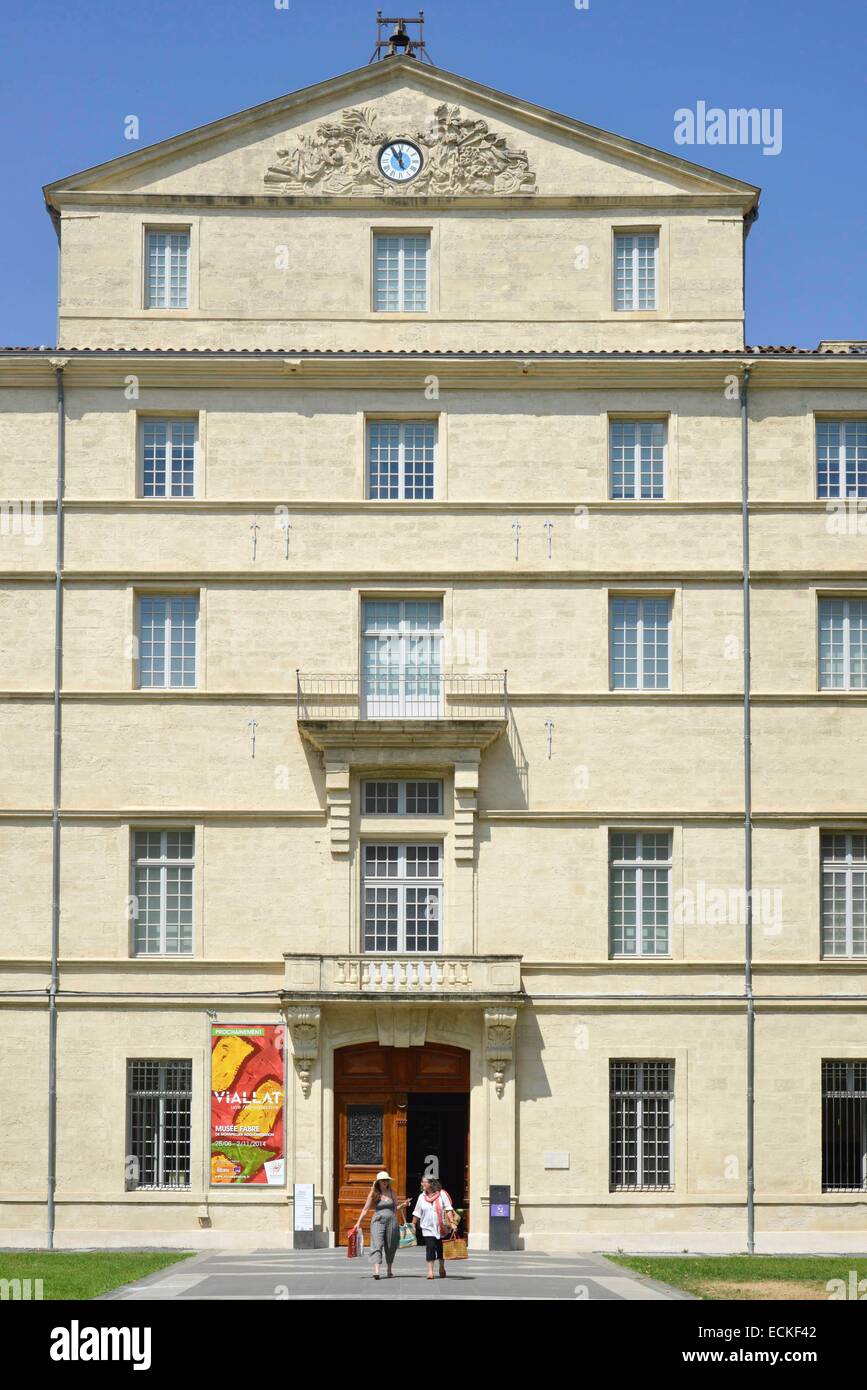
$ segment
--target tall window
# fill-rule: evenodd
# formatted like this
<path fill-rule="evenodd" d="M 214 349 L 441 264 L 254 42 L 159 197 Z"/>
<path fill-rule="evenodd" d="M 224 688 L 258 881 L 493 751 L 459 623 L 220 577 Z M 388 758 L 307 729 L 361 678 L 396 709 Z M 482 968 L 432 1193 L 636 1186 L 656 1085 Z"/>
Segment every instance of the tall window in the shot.
<path fill-rule="evenodd" d="M 654 310 L 657 306 L 658 233 L 615 234 L 615 245 L 614 306 L 616 310 Z"/>
<path fill-rule="evenodd" d="M 442 857 L 440 844 L 367 844 L 363 852 L 363 898 L 364 908 L 363 937 L 365 952 L 437 952 L 440 948 L 442 885 Z"/>
<path fill-rule="evenodd" d="M 432 421 L 401 422 L 391 421 L 371 421 L 368 426 L 367 493 L 370 499 L 389 500 L 429 500 L 434 499 L 436 448 L 436 424 Z"/>
<path fill-rule="evenodd" d="M 191 1184 L 191 1128 L 192 1066 L 189 1060 L 160 1061 L 152 1060 L 129 1060 L 127 1082 L 128 1110 L 127 1187 L 131 1189 L 154 1188 L 189 1188 Z"/>
<path fill-rule="evenodd" d="M 823 1144 L 822 1191 L 867 1191 L 867 1061 L 822 1061 L 823 1100 Z"/>
<path fill-rule="evenodd" d="M 134 955 L 174 955 L 191 954 L 193 946 L 193 898 L 194 832 L 190 830 L 145 830 L 133 834 Z"/>
<path fill-rule="evenodd" d="M 822 834 L 822 950 L 825 957 L 864 957 L 867 953 L 867 836 L 863 833 L 846 833 L 835 832 Z"/>
<path fill-rule="evenodd" d="M 610 644 L 611 684 L 613 689 L 637 690 L 668 689 L 670 684 L 669 664 L 671 603 L 667 598 L 637 598 L 615 598 L 610 601 Z"/>
<path fill-rule="evenodd" d="M 612 499 L 663 499 L 665 494 L 666 422 L 654 420 L 613 420 L 610 427 L 610 486 Z"/>
<path fill-rule="evenodd" d="M 609 894 L 610 948 L 612 956 L 667 955 L 669 951 L 671 852 L 671 835 L 667 832 L 617 832 L 609 834 Z"/>
<path fill-rule="evenodd" d="M 442 602 L 438 600 L 368 600 L 363 604 L 363 715 L 367 718 L 438 718 L 442 715 L 443 701 L 441 663 L 442 631 Z"/>
<path fill-rule="evenodd" d="M 672 1153 L 674 1064 L 666 1061 L 611 1061 L 610 1067 L 610 1190 L 658 1190 L 672 1188 Z"/>
<path fill-rule="evenodd" d="M 374 310 L 382 312 L 424 312 L 428 310 L 429 290 L 430 237 L 426 235 L 382 235 L 374 237 Z"/>
<path fill-rule="evenodd" d="M 145 308 L 187 308 L 189 301 L 189 268 L 190 232 L 183 230 L 175 231 L 167 230 L 150 230 L 146 232 L 145 265 Z"/>
<path fill-rule="evenodd" d="M 842 421 L 820 420 L 816 425 L 818 498 L 867 497 L 867 419 Z"/>
<path fill-rule="evenodd" d="M 194 596 L 142 596 L 139 600 L 139 685 L 143 688 L 189 688 L 196 686 L 196 662 L 198 599 Z"/>
<path fill-rule="evenodd" d="M 443 784 L 438 780 L 390 780 L 386 781 L 367 781 L 363 783 L 362 806 L 364 815 L 438 815 L 442 814 Z"/>
<path fill-rule="evenodd" d="M 195 419 L 144 419 L 141 426 L 142 492 L 143 497 L 194 497 L 197 443 L 197 423 Z"/>
<path fill-rule="evenodd" d="M 851 690 L 867 688 L 867 600 L 845 599 L 822 599 L 819 606 L 819 666 L 820 688 Z"/>

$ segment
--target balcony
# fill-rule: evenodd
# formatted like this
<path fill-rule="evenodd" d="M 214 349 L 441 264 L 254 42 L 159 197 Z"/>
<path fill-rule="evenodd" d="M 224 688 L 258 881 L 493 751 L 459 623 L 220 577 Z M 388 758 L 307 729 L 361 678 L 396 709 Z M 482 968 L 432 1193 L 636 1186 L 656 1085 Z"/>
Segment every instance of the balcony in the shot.
<path fill-rule="evenodd" d="M 432 1000 L 441 998 L 451 1003 L 463 1001 L 476 1003 L 492 998 L 500 1000 L 521 994 L 520 956 L 472 956 L 418 955 L 405 953 L 393 956 L 355 955 L 320 956 L 285 954 L 285 992 L 294 999 L 356 999 L 361 996 Z"/>
<path fill-rule="evenodd" d="M 485 748 L 505 730 L 508 720 L 507 675 L 454 676 L 416 669 L 409 671 L 377 673 L 362 680 L 357 674 L 321 674 L 296 671 L 296 703 L 298 727 L 304 737 L 322 751 L 351 747 L 379 748 L 417 746 L 432 748 Z"/>

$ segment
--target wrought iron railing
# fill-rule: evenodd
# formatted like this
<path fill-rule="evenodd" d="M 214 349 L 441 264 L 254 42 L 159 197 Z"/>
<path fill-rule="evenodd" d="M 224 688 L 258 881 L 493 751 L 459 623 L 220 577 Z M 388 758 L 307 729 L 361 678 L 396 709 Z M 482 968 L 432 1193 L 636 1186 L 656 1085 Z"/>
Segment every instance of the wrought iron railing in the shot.
<path fill-rule="evenodd" d="M 507 672 L 491 675 L 447 675 L 414 669 L 399 673 L 377 672 L 367 678 L 354 674 L 309 674 L 298 669 L 296 673 L 296 692 L 297 718 L 307 720 L 339 719 L 360 720 L 387 719 L 508 719 L 508 695 Z"/>

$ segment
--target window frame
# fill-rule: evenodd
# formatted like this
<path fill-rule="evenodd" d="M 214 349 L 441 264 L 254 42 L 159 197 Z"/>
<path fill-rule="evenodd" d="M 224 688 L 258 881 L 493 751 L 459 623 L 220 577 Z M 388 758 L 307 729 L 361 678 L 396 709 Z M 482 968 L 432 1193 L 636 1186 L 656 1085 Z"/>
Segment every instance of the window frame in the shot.
<path fill-rule="evenodd" d="M 867 415 L 814 415 L 814 427 L 813 434 L 816 498 L 822 502 L 867 499 Z M 856 491 L 849 492 L 846 485 L 847 475 L 845 455 L 845 433 L 848 426 L 862 427 L 865 434 L 865 457 L 861 490 L 858 490 L 859 471 L 856 464 Z M 837 449 L 836 469 L 837 473 L 837 491 L 831 491 L 829 482 L 831 470 L 830 465 L 826 469 L 825 491 L 822 484 L 823 464 L 821 456 L 820 430 L 835 426 L 841 430 L 841 439 Z M 856 454 L 859 447 L 856 442 Z"/>
<path fill-rule="evenodd" d="M 608 602 L 609 687 L 610 691 L 625 695 L 653 692 L 671 692 L 673 688 L 673 653 L 672 649 L 674 606 L 672 594 L 652 593 L 613 593 L 609 591 Z M 636 671 L 638 683 L 634 685 L 617 684 L 615 668 L 615 627 L 614 618 L 616 605 L 635 602 L 640 605 L 636 628 Z M 666 640 L 665 646 L 666 658 L 666 685 L 645 683 L 645 615 L 645 605 L 663 603 L 667 605 Z"/>
<path fill-rule="evenodd" d="M 441 818 L 444 814 L 444 784 L 442 778 L 422 777 L 397 778 L 393 777 L 363 778 L 361 783 L 360 804 L 360 814 L 365 817 L 385 818 L 392 816 L 425 818 L 432 817 Z M 435 811 L 406 810 L 407 788 L 411 785 L 437 786 L 438 790 L 439 808 Z M 367 803 L 367 789 L 371 787 L 394 785 L 397 789 L 397 810 L 369 810 Z"/>
<path fill-rule="evenodd" d="M 192 1060 L 185 1058 L 161 1059 L 136 1057 L 126 1059 L 126 1147 L 127 1161 L 138 1158 L 134 1143 L 134 1116 L 136 1100 L 152 1099 L 157 1101 L 157 1123 L 158 1147 L 156 1167 L 157 1182 L 145 1183 L 133 1178 L 127 1171 L 125 1186 L 127 1191 L 188 1191 L 192 1189 L 193 1137 L 193 1093 Z M 179 1102 L 179 1112 L 186 1103 L 186 1117 L 181 1113 L 178 1118 L 179 1133 L 186 1131 L 187 1182 L 183 1183 L 164 1182 L 167 1161 L 172 1161 L 166 1150 L 166 1122 L 167 1102 Z M 133 1088 L 133 1069 L 137 1066 L 156 1066 L 159 1070 L 156 1090 L 147 1087 Z M 183 1067 L 187 1069 L 188 1080 L 184 1086 L 173 1089 L 164 1082 L 169 1067 Z M 142 1138 L 142 1149 L 147 1141 L 147 1135 Z"/>
<path fill-rule="evenodd" d="M 867 1061 L 863 1058 L 821 1058 L 821 1193 L 854 1194 L 867 1192 Z M 829 1105 L 836 1100 L 845 1100 L 849 1096 L 858 1102 L 859 1109 L 857 1130 L 860 1155 L 861 1180 L 860 1185 L 832 1183 L 828 1169 L 829 1148 L 828 1143 Z M 828 1085 L 828 1076 L 831 1068 L 844 1067 L 846 1084 L 841 1094 L 838 1087 Z M 856 1068 L 861 1070 L 856 1076 Z"/>
<path fill-rule="evenodd" d="M 191 691 L 199 688 L 201 633 L 201 597 L 200 592 L 152 590 L 148 589 L 136 593 L 134 598 L 135 612 L 136 655 L 134 664 L 136 689 L 146 691 Z M 193 629 L 194 636 L 193 673 L 193 682 L 172 682 L 169 678 L 159 684 L 152 682 L 144 683 L 142 679 L 142 605 L 147 602 L 163 601 L 170 604 L 175 601 L 193 601 L 195 605 Z M 163 655 L 164 670 L 167 677 L 171 676 L 172 626 L 169 607 L 164 623 Z"/>
<path fill-rule="evenodd" d="M 160 826 L 132 825 L 130 829 L 130 896 L 137 909 L 142 895 L 138 892 L 138 870 L 143 869 L 159 869 L 159 950 L 139 949 L 137 945 L 138 911 L 131 917 L 130 957 L 134 959 L 188 959 L 195 955 L 196 903 L 196 830 L 194 826 Z M 166 947 L 167 921 L 168 873 L 169 869 L 189 869 L 189 949 L 170 951 Z M 192 837 L 192 852 L 189 858 L 167 856 L 167 837 L 173 834 L 182 835 L 187 834 Z M 137 855 L 137 836 L 160 834 L 160 856 Z M 178 895 L 182 886 L 179 878 Z"/>
<path fill-rule="evenodd" d="M 142 292 L 141 304 L 144 311 L 175 314 L 192 308 L 193 230 L 189 223 L 173 224 L 153 224 L 143 223 Z M 169 302 L 156 302 L 152 297 L 151 258 L 151 237 L 186 237 L 185 292 L 184 302 L 174 305 Z M 163 264 L 162 275 L 165 289 L 164 300 L 171 301 L 171 257 L 169 253 L 167 264 Z M 170 253 L 170 245 L 165 249 Z"/>
<path fill-rule="evenodd" d="M 613 227 L 611 273 L 612 286 L 611 307 L 614 314 L 626 313 L 641 314 L 658 313 L 660 305 L 660 255 L 661 229 L 657 227 L 640 227 Z M 637 241 L 642 238 L 652 238 L 654 242 L 653 251 L 653 305 L 642 305 L 637 302 L 639 293 L 640 249 Z M 631 304 L 618 304 L 618 243 L 627 239 L 633 242 L 631 250 Z"/>
<path fill-rule="evenodd" d="M 387 719 L 442 718 L 446 707 L 443 665 L 445 602 L 443 594 L 362 594 L 360 607 L 359 682 L 361 719 Z M 439 605 L 439 623 L 437 627 L 409 627 L 406 613 L 408 604 Z M 368 671 L 368 643 L 389 637 L 396 644 L 399 660 L 392 663 L 373 663 Z M 368 626 L 368 606 L 394 604 L 399 608 L 397 628 Z M 413 639 L 426 639 L 430 644 L 428 661 L 414 664 L 407 659 Z M 423 688 L 427 684 L 436 691 L 435 695 L 415 696 L 407 695 L 407 686 L 414 687 L 415 681 Z M 384 696 L 370 693 L 370 688 L 384 681 L 390 692 Z M 396 683 L 398 693 L 392 697 L 389 687 Z"/>
<path fill-rule="evenodd" d="M 668 416 L 610 415 L 608 420 L 608 497 L 610 501 L 635 502 L 667 501 L 669 493 L 669 441 Z M 658 495 L 650 494 L 645 495 L 642 490 L 643 470 L 641 466 L 640 453 L 643 447 L 637 436 L 641 428 L 646 426 L 658 427 L 662 433 L 661 490 Z M 615 477 L 614 456 L 616 431 L 629 426 L 636 428 L 636 438 L 632 453 L 632 464 L 633 490 L 631 494 L 618 495 L 615 490 Z M 658 447 L 652 443 L 651 448 Z"/>
<path fill-rule="evenodd" d="M 861 951 L 854 951 L 855 920 L 854 907 L 855 874 L 864 874 L 861 889 L 863 897 L 867 900 L 867 830 L 840 829 L 821 829 L 819 846 L 820 860 L 820 956 L 822 960 L 836 961 L 847 960 L 867 963 L 867 922 L 864 928 L 864 945 Z M 828 932 L 833 931 L 826 919 L 826 875 L 843 875 L 844 920 L 845 946 L 843 951 L 828 950 Z M 826 841 L 841 837 L 845 840 L 845 853 L 842 860 L 826 854 Z M 855 858 L 853 851 L 853 841 L 856 836 L 865 841 L 863 858 Z"/>
<path fill-rule="evenodd" d="M 378 503 L 403 502 L 423 505 L 438 500 L 439 444 L 439 417 L 419 415 L 410 417 L 384 416 L 369 416 L 364 419 L 364 500 Z M 372 456 L 374 432 L 381 428 L 398 430 L 397 495 L 374 495 L 372 484 Z M 429 428 L 432 434 L 429 486 L 427 480 L 427 465 L 423 459 L 423 490 L 430 490 L 430 496 L 417 496 L 407 491 L 407 430 Z M 425 442 L 421 447 L 426 450 L 429 446 Z"/>
<path fill-rule="evenodd" d="M 608 827 L 608 944 L 609 960 L 649 960 L 672 959 L 672 902 L 674 835 L 671 828 L 632 828 Z M 649 869 L 657 872 L 665 870 L 667 919 L 665 925 L 665 949 L 651 951 L 644 948 L 644 872 Z M 615 949 L 615 929 L 625 940 L 625 926 L 614 927 L 614 875 L 616 870 L 635 869 L 635 950 Z M 644 857 L 643 853 L 645 836 L 666 836 L 668 843 L 668 854 L 666 859 Z M 637 842 L 635 859 L 613 857 L 614 836 L 634 835 Z M 651 925 L 655 936 L 660 929 L 659 923 Z"/>
<path fill-rule="evenodd" d="M 444 914 L 444 869 L 445 865 L 444 842 L 440 839 L 368 839 L 361 841 L 360 852 L 360 953 L 366 957 L 392 958 L 403 955 L 419 958 L 443 954 Z M 407 888 L 420 888 L 437 889 L 436 947 L 413 948 L 407 946 Z M 366 941 L 368 934 L 368 886 L 392 888 L 397 890 L 397 910 L 396 943 L 395 947 L 367 948 Z M 436 850 L 439 876 L 425 875 L 411 876 L 406 872 L 407 850 Z M 367 851 L 396 850 L 398 872 L 393 875 L 369 875 L 367 869 Z M 376 937 L 376 917 L 372 934 Z"/>
<path fill-rule="evenodd" d="M 137 421 L 137 496 L 146 501 L 185 501 L 196 500 L 199 496 L 200 468 L 200 416 L 194 412 L 187 414 L 169 412 L 165 414 L 139 414 Z M 146 493 L 145 488 L 146 444 L 146 432 L 149 428 L 160 425 L 167 428 L 166 459 L 174 449 L 174 443 L 170 438 L 174 427 L 193 426 L 192 492 L 188 493 L 168 491 L 160 493 Z M 164 467 L 167 486 L 171 483 L 170 467 Z"/>
<path fill-rule="evenodd" d="M 609 1192 L 673 1191 L 675 1187 L 675 1138 L 676 1064 L 673 1059 L 642 1059 L 630 1058 L 609 1058 L 608 1075 L 609 1125 Z M 645 1102 L 655 1100 L 667 1102 L 667 1125 L 655 1124 L 658 1133 L 655 1143 L 666 1144 L 667 1182 L 647 1182 Z M 625 1107 L 621 1104 L 619 1116 L 616 1111 L 616 1104 L 631 1099 L 636 1102 L 634 1136 L 636 1183 L 617 1181 L 618 1167 L 624 1177 L 627 1169 Z M 631 1089 L 623 1084 L 615 1086 L 615 1068 L 638 1067 L 637 1084 Z M 645 1069 L 650 1067 L 666 1068 L 666 1086 L 656 1090 L 648 1088 Z"/>
<path fill-rule="evenodd" d="M 816 622 L 817 660 L 817 683 L 819 691 L 835 694 L 867 691 L 867 594 L 835 593 L 824 592 L 818 595 Z M 843 683 L 838 685 L 823 682 L 823 607 L 840 602 L 843 606 L 842 646 Z M 853 602 L 863 606 L 864 614 L 863 620 L 864 636 L 862 661 L 865 667 L 861 684 L 852 684 L 851 616 L 850 606 Z M 834 661 L 833 654 L 829 659 L 829 664 Z"/>
<path fill-rule="evenodd" d="M 431 313 L 432 291 L 432 229 L 373 228 L 371 243 L 371 314 L 426 316 Z M 377 275 L 378 263 L 378 245 L 379 241 L 396 241 L 398 245 L 398 308 L 384 307 L 377 303 L 378 295 Z M 422 240 L 426 241 L 424 278 L 425 290 L 425 308 L 406 308 L 406 245 L 407 240 Z"/>

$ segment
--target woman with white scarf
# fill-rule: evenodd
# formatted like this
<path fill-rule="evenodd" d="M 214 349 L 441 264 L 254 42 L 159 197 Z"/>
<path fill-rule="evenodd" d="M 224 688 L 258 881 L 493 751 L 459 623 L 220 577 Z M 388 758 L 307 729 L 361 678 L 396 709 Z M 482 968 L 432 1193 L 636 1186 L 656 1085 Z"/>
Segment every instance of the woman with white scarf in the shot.
<path fill-rule="evenodd" d="M 457 1217 L 448 1193 L 444 1190 L 438 1179 L 424 1177 L 422 1181 L 422 1190 L 413 1213 L 413 1224 L 416 1228 L 420 1225 L 426 1248 L 426 1259 L 428 1267 L 427 1280 L 434 1279 L 434 1262 L 439 1260 L 439 1274 L 441 1278 L 446 1277 L 446 1273 L 442 1242 L 444 1237 L 451 1234 L 457 1223 Z"/>

